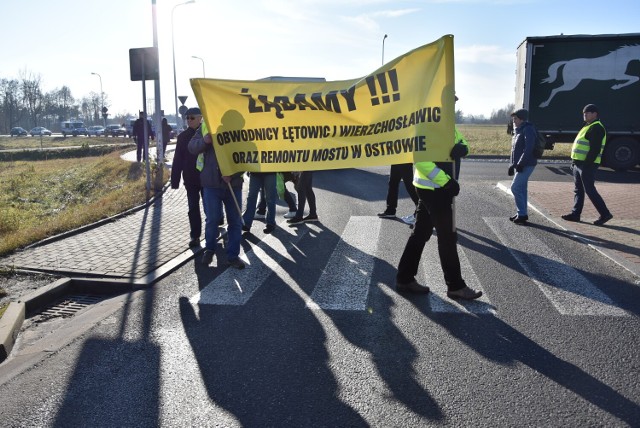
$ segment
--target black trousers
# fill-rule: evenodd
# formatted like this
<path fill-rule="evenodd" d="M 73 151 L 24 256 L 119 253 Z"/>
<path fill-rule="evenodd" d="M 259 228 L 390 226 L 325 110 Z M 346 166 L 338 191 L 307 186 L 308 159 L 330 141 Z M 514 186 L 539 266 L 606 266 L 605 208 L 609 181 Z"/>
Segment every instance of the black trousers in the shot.
<path fill-rule="evenodd" d="M 402 180 L 409 195 L 417 207 L 418 203 L 418 195 L 415 187 L 413 184 L 413 167 L 412 163 L 391 165 L 389 181 L 388 180 L 387 207 L 386 211 L 395 215 L 398 202 L 399 188 L 400 181 Z"/>
<path fill-rule="evenodd" d="M 193 239 L 199 239 L 202 231 L 202 222 L 200 206 L 200 201 L 202 197 L 202 188 L 198 186 L 185 186 L 187 194 L 188 208 L 188 215 L 190 226 L 190 237 Z"/>
<path fill-rule="evenodd" d="M 408 283 L 414 280 L 418 272 L 419 265 L 426 242 L 431 238 L 434 226 L 437 234 L 439 258 L 444 275 L 445 282 L 449 291 L 457 290 L 467 286 L 462 278 L 459 257 L 457 251 L 457 234 L 453 229 L 452 197 L 445 189 L 428 190 L 416 188 L 419 199 L 414 228 L 407 242 L 399 263 L 396 279 L 402 283 Z"/>

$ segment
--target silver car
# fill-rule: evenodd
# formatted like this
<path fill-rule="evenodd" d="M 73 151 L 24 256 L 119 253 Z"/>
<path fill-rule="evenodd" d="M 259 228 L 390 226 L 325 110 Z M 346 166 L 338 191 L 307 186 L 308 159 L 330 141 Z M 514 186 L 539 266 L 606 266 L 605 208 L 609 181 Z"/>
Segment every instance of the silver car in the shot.
<path fill-rule="evenodd" d="M 41 136 L 45 135 L 49 136 L 53 135 L 51 131 L 44 127 L 34 127 L 29 132 L 31 136 Z"/>

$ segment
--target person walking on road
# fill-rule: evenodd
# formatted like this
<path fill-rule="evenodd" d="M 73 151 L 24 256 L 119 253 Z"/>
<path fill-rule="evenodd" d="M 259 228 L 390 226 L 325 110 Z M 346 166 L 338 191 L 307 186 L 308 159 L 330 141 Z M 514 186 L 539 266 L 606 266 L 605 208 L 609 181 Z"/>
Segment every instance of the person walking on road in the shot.
<path fill-rule="evenodd" d="M 145 133 L 144 122 L 146 122 L 147 136 L 147 145 L 149 138 L 153 141 L 155 140 L 155 135 L 149 122 L 144 119 L 144 112 L 140 111 L 139 114 L 139 118 L 135 121 L 133 126 L 132 133 L 136 142 L 137 147 L 136 152 L 136 158 L 137 162 L 140 162 L 142 158 L 146 161 L 145 140 Z"/>
<path fill-rule="evenodd" d="M 377 213 L 378 217 L 385 218 L 396 218 L 396 212 L 398 201 L 400 181 L 403 181 L 405 187 L 415 206 L 418 204 L 418 196 L 414 186 L 413 185 L 413 165 L 410 163 L 391 165 L 386 199 L 386 208 L 383 212 Z"/>
<path fill-rule="evenodd" d="M 428 286 L 419 284 L 415 278 L 418 272 L 419 264 L 426 242 L 432 237 L 434 225 L 437 233 L 439 257 L 447 289 L 447 296 L 452 299 L 461 299 L 472 300 L 480 297 L 483 292 L 474 290 L 467 286 L 462 277 L 459 257 L 457 251 L 457 237 L 453 217 L 453 198 L 458 195 L 460 188 L 458 182 L 453 178 L 454 172 L 451 163 L 417 162 L 415 166 L 413 182 L 419 198 L 415 226 L 407 242 L 399 263 L 396 278 L 396 290 L 399 292 L 428 293 L 430 290 Z"/>
<path fill-rule="evenodd" d="M 459 175 L 461 167 L 461 163 L 460 160 L 469 154 L 469 145 L 463 134 L 459 131 L 457 127 L 454 127 L 454 145 L 450 152 L 450 156 L 454 163 L 453 177 L 455 180 L 459 180 Z M 412 228 L 415 223 L 415 212 L 407 216 L 402 217 L 401 220 Z M 403 181 L 412 188 L 412 190 L 415 194 L 415 189 L 412 182 L 413 178 L 413 166 L 410 169 L 410 173 L 408 180 L 403 177 Z M 398 185 L 396 183 L 395 190 L 395 200 L 397 205 L 397 189 Z M 389 195 L 392 190 L 390 182 L 389 192 L 386 199 L 389 201 Z M 415 201 L 412 195 L 412 199 L 418 208 L 417 198 Z M 458 102 L 458 97 L 456 96 L 454 101 Z M 379 213 L 378 215 L 382 217 Z"/>
<path fill-rule="evenodd" d="M 196 164 L 197 156 L 189 152 L 188 147 L 189 142 L 195 134 L 196 130 L 200 125 L 201 117 L 201 112 L 199 108 L 191 108 L 186 111 L 186 116 L 188 127 L 177 136 L 177 141 L 171 169 L 171 189 L 178 189 L 180 182 L 182 176 L 187 195 L 188 209 L 188 215 L 190 227 L 190 238 L 189 247 L 200 246 L 200 239 L 202 228 L 202 224 L 200 204 L 203 192 L 200 182 L 200 173 L 196 168 Z"/>
<path fill-rule="evenodd" d="M 303 171 L 299 173 L 294 173 L 297 177 L 295 183 L 295 189 L 298 194 L 298 208 L 295 216 L 287 220 L 287 223 L 292 225 L 307 222 L 315 222 L 319 221 L 316 208 L 316 198 L 313 189 L 313 171 Z M 309 205 L 309 213 L 305 218 L 304 213 L 306 202 L 308 201 Z"/>
<path fill-rule="evenodd" d="M 188 146 L 189 152 L 195 155 L 203 154 L 202 158 L 198 155 L 197 168 L 200 172 L 200 181 L 203 188 L 203 202 L 205 213 L 205 249 L 202 260 L 203 264 L 208 265 L 212 262 L 220 233 L 219 228 L 220 220 L 223 216 L 223 206 L 226 213 L 228 226 L 227 231 L 228 240 L 226 250 L 228 264 L 237 269 L 243 269 L 246 264 L 239 258 L 242 227 L 242 220 L 240 212 L 242 197 L 242 173 L 237 173 L 231 176 L 222 176 L 212 142 L 211 136 L 202 123 L 190 141 Z"/>
<path fill-rule="evenodd" d="M 583 109 L 584 125 L 575 138 L 572 148 L 571 154 L 574 183 L 574 205 L 571 213 L 560 216 L 566 221 L 579 222 L 583 210 L 585 194 L 587 195 L 599 214 L 599 218 L 594 221 L 594 225 L 603 225 L 613 218 L 603 199 L 595 187 L 595 174 L 600 164 L 606 141 L 606 130 L 599 118 L 599 110 L 595 104 L 587 104 Z"/>
<path fill-rule="evenodd" d="M 276 225 L 275 220 L 276 212 L 277 191 L 276 182 L 277 178 L 275 172 L 249 172 L 249 189 L 247 197 L 245 212 L 243 214 L 244 225 L 242 227 L 243 232 L 249 232 L 256 214 L 257 199 L 262 189 L 264 189 L 266 202 L 266 225 L 263 231 L 266 235 L 272 233 L 275 229 Z"/>
<path fill-rule="evenodd" d="M 515 224 L 522 225 L 526 225 L 528 221 L 528 181 L 537 164 L 537 160 L 534 154 L 534 150 L 536 142 L 536 130 L 532 123 L 528 122 L 528 111 L 525 109 L 520 109 L 513 112 L 511 115 L 514 127 L 510 159 L 510 164 L 508 168 L 508 175 L 514 177 L 511 186 L 511 191 L 514 197 L 517 213 L 509 218 Z"/>

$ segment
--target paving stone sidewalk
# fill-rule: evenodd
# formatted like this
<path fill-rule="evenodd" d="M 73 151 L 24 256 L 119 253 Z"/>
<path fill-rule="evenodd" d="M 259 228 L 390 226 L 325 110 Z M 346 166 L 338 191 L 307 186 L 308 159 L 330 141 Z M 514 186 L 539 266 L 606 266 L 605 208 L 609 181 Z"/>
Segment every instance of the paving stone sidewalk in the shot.
<path fill-rule="evenodd" d="M 595 248 L 636 275 L 640 278 L 640 183 L 614 183 L 596 182 L 596 188 L 605 201 L 614 218 L 603 226 L 596 226 L 592 223 L 599 215 L 587 197 L 585 201 L 584 209 L 579 223 L 569 222 L 561 219 L 561 215 L 569 213 L 573 205 L 573 182 L 551 182 L 529 181 L 529 203 L 558 225 L 575 233 Z M 501 182 L 503 186 L 509 187 L 511 182 Z"/>

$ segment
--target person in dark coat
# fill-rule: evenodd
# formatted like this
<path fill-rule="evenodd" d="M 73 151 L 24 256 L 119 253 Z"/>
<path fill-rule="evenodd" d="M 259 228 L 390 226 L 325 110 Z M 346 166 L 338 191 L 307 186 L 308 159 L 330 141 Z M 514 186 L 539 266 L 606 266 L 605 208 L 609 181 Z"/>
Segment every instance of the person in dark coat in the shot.
<path fill-rule="evenodd" d="M 197 108 L 192 108 L 187 110 L 187 116 L 195 118 L 188 121 L 188 127 L 178 135 L 171 172 L 171 189 L 178 189 L 182 177 L 187 194 L 188 206 L 188 215 L 190 226 L 190 235 L 191 239 L 188 246 L 192 247 L 200 245 L 200 238 L 202 231 L 202 222 L 200 204 L 202 197 L 202 187 L 200 181 L 200 173 L 196 168 L 197 155 L 191 153 L 188 149 L 189 142 L 194 135 L 196 130 L 200 125 L 200 121 L 195 119 L 201 117 L 201 111 Z"/>
<path fill-rule="evenodd" d="M 137 144 L 136 156 L 137 162 L 140 162 L 143 157 L 146 162 L 146 154 L 144 151 L 145 144 L 144 129 L 143 123 L 145 122 L 144 117 L 144 112 L 139 112 L 139 118 L 135 121 L 132 132 Z M 151 140 L 155 140 L 155 135 L 147 119 L 147 137 L 151 139 Z"/>

